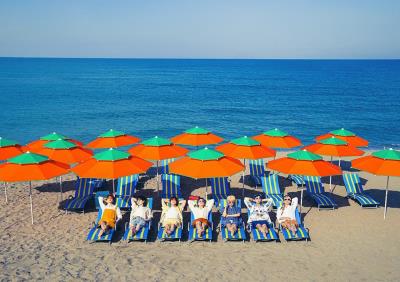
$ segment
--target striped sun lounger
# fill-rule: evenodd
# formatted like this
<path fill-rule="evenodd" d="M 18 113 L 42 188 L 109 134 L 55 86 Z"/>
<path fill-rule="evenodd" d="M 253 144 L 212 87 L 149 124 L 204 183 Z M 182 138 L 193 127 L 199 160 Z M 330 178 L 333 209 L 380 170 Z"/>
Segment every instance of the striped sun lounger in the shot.
<path fill-rule="evenodd" d="M 273 209 L 276 209 L 282 205 L 283 199 L 283 195 L 281 191 L 278 179 L 278 175 L 276 174 L 271 174 L 268 176 L 261 177 L 262 187 L 263 191 L 265 194 L 267 198 L 271 198 L 273 202 Z"/>
<path fill-rule="evenodd" d="M 262 185 L 261 178 L 262 177 L 266 175 L 264 159 L 258 159 L 256 160 L 249 160 L 250 174 L 255 184 L 256 188 Z"/>
<path fill-rule="evenodd" d="M 268 224 L 268 228 L 269 230 L 266 237 L 265 235 L 264 237 L 263 233 L 259 232 L 259 230 L 255 228 L 253 229 L 251 224 L 249 223 L 248 222 L 248 227 L 252 236 L 253 241 L 258 242 L 262 242 L 275 241 L 279 240 L 279 237 L 274 228 L 275 228 L 274 223 Z M 250 215 L 250 213 L 248 209 L 248 218 Z"/>
<path fill-rule="evenodd" d="M 308 241 L 309 237 L 309 233 L 308 229 L 304 227 L 304 226 L 301 222 L 300 218 L 300 214 L 297 208 L 296 211 L 296 219 L 299 226 L 298 227 L 296 234 L 294 234 L 289 230 L 280 226 L 280 229 L 286 241 L 295 241 L 304 240 Z"/>
<path fill-rule="evenodd" d="M 208 221 L 210 222 L 211 226 L 208 227 L 205 231 L 202 237 L 199 237 L 196 230 L 196 227 L 192 227 L 194 226 L 192 224 L 194 220 L 194 216 L 192 212 L 191 213 L 191 218 L 189 223 L 188 224 L 189 240 L 192 241 L 212 241 L 213 228 L 212 213 L 211 211 L 208 216 Z"/>
<path fill-rule="evenodd" d="M 101 187 L 104 183 L 103 180 L 98 179 L 94 178 L 80 178 L 78 177 L 76 181 L 75 188 L 75 193 L 74 197 L 67 200 L 64 209 L 67 210 L 84 210 L 85 206 L 90 199 L 93 199 L 94 195 L 94 191 Z"/>
<path fill-rule="evenodd" d="M 162 194 L 161 198 L 169 198 L 174 197 L 181 198 L 180 176 L 172 174 L 163 174 L 162 177 Z"/>
<path fill-rule="evenodd" d="M 214 200 L 215 206 L 219 206 L 219 202 L 224 199 L 226 199 L 227 196 L 231 194 L 230 189 L 230 184 L 227 177 L 222 177 L 224 178 L 211 178 L 209 179 L 211 187 L 212 196 Z"/>
<path fill-rule="evenodd" d="M 379 202 L 374 199 L 364 191 L 361 181 L 358 174 L 354 173 L 345 173 L 347 174 L 343 174 L 343 178 L 345 186 L 347 192 L 347 196 L 357 202 L 361 207 L 366 208 L 378 208 L 380 204 Z"/>
<path fill-rule="evenodd" d="M 118 223 L 117 221 L 114 229 L 110 229 L 108 232 L 102 233 L 104 234 L 100 237 L 99 238 L 99 233 L 101 229 L 98 226 L 99 221 L 101 220 L 103 210 L 100 208 L 94 225 L 89 232 L 87 236 L 87 241 L 100 242 L 109 242 L 111 245 L 111 241 L 114 234 L 116 230 L 117 224 Z M 98 197 L 96 199 L 98 202 Z"/>
<path fill-rule="evenodd" d="M 161 241 L 181 241 L 182 235 L 182 230 L 183 232 L 182 226 L 179 227 L 175 229 L 175 231 L 169 235 L 165 232 L 164 228 L 161 223 L 160 221 L 158 224 L 158 226 L 157 239 Z M 180 198 L 179 197 L 179 202 L 180 202 L 184 199 Z"/>
<path fill-rule="evenodd" d="M 301 187 L 305 185 L 304 178 L 302 175 L 289 175 L 289 177 L 288 177 L 291 181 L 297 185 L 297 187 Z"/>
<path fill-rule="evenodd" d="M 314 176 L 304 176 L 305 186 L 306 184 L 306 190 L 307 194 L 313 198 L 316 203 L 318 207 L 318 209 L 334 209 L 338 206 L 337 205 L 331 197 L 329 193 L 326 193 L 322 184 L 321 179 L 320 177 Z"/>
<path fill-rule="evenodd" d="M 131 197 L 134 195 L 137 184 L 139 180 L 139 178 L 138 174 L 133 174 L 133 175 L 122 177 L 118 179 L 116 195 L 116 205 L 122 209 L 125 209 L 130 208 L 131 204 Z"/>
<path fill-rule="evenodd" d="M 133 241 L 142 241 L 147 242 L 149 233 L 150 231 L 152 222 L 148 221 L 144 227 L 142 227 L 133 237 L 132 234 L 131 230 L 129 227 L 129 223 L 128 221 L 125 225 L 125 230 L 124 234 L 123 239 L 124 240 L 128 242 Z M 152 209 L 153 205 L 153 198 L 148 198 L 147 201 L 147 207 L 151 209 Z"/>
<path fill-rule="evenodd" d="M 224 242 L 229 241 L 245 241 L 247 237 L 246 236 L 245 227 L 242 221 L 242 224 L 238 226 L 238 229 L 236 233 L 232 234 L 226 227 L 222 227 L 221 222 L 220 225 L 220 230 L 222 238 Z M 222 209 L 226 207 L 227 203 L 226 199 L 224 199 L 220 201 L 219 205 L 220 209 Z M 239 198 L 236 203 L 236 204 L 240 209 L 241 207 L 241 201 Z"/>
<path fill-rule="evenodd" d="M 170 158 L 172 159 L 166 159 L 161 161 L 161 174 L 167 174 L 171 173 L 169 171 L 169 164 L 177 159 L 173 158 Z"/>

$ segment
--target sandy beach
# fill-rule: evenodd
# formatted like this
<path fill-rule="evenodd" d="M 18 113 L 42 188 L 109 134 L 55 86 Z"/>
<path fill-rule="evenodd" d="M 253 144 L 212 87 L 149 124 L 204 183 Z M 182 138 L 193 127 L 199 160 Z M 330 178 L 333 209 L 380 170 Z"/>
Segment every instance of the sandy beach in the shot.
<path fill-rule="evenodd" d="M 1 232 L 0 237 L 0 260 L 1 266 L 0 277 L 2 281 L 38 280 L 55 281 L 89 280 L 115 280 L 174 281 L 181 280 L 196 281 L 247 280 L 260 281 L 264 280 L 293 279 L 312 281 L 397 281 L 400 276 L 400 264 L 398 257 L 400 250 L 399 230 L 400 226 L 400 180 L 391 177 L 387 220 L 383 221 L 383 208 L 373 209 L 362 209 L 357 203 L 347 199 L 341 177 L 333 178 L 334 188 L 333 197 L 340 206 L 336 211 L 318 211 L 309 197 L 304 198 L 302 213 L 306 227 L 310 229 L 311 242 L 285 242 L 280 234 L 281 242 L 255 243 L 250 240 L 244 243 L 234 242 L 223 243 L 220 236 L 214 232 L 215 242 L 209 243 L 187 241 L 187 231 L 184 231 L 183 242 L 157 242 L 155 228 L 151 231 L 149 243 L 134 242 L 127 244 L 121 240 L 123 229 L 122 224 L 111 245 L 104 243 L 90 243 L 84 240 L 97 214 L 93 209 L 84 213 L 65 213 L 59 206 L 60 200 L 59 185 L 53 181 L 34 183 L 33 194 L 35 225 L 30 224 L 28 183 L 10 184 L 8 189 L 9 203 L 6 205 L 2 188 L 0 211 Z M 142 176 L 137 193 L 155 198 L 153 228 L 161 215 L 159 197 L 155 191 L 156 183 L 154 177 Z M 361 177 L 366 180 L 365 188 L 374 197 L 383 203 L 386 178 L 360 173 Z M 182 185 L 184 196 L 204 194 L 204 182 L 183 178 Z M 299 191 L 283 174 L 279 181 L 282 187 L 293 196 L 301 196 Z M 64 200 L 73 193 L 75 175 L 64 176 Z M 239 174 L 231 178 L 232 189 L 239 197 L 242 185 Z M 246 195 L 255 195 L 257 191 L 246 178 Z M 189 219 L 189 212 L 184 213 L 185 227 Z M 123 222 L 128 221 L 129 213 L 124 212 Z M 214 222 L 218 222 L 219 216 L 214 209 Z M 245 208 L 242 215 L 246 220 Z M 108 181 L 108 189 L 112 187 Z M 324 179 L 325 184 L 330 179 Z"/>

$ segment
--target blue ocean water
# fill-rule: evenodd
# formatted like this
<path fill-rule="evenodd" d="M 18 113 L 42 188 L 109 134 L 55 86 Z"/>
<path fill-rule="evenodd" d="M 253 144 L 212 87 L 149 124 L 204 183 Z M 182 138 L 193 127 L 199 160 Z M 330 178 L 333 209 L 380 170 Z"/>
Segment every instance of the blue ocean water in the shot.
<path fill-rule="evenodd" d="M 251 136 L 272 128 L 280 128 L 300 138 L 306 144 L 312 143 L 315 136 L 335 129 L 344 127 L 369 140 L 371 148 L 400 147 L 400 60 L 190 60 L 156 59 L 47 59 L 25 58 L 0 58 L 0 136 L 25 143 L 54 131 L 87 142 L 110 128 L 121 130 L 145 138 L 156 136 L 171 137 L 196 125 L 206 128 L 228 139 L 246 135 Z"/>

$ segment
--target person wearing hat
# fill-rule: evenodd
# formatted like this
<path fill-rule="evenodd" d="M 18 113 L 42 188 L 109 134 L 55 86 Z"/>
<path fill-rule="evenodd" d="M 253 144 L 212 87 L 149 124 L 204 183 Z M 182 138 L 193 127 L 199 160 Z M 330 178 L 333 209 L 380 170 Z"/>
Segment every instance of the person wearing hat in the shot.
<path fill-rule="evenodd" d="M 254 198 L 245 197 L 244 202 L 247 207 L 249 211 L 249 215 L 248 222 L 251 226 L 252 229 L 256 229 L 260 231 L 266 238 L 268 231 L 269 233 L 268 225 L 272 223 L 270 218 L 269 213 L 272 207 L 272 199 L 263 199 L 261 194 L 257 194 Z"/>

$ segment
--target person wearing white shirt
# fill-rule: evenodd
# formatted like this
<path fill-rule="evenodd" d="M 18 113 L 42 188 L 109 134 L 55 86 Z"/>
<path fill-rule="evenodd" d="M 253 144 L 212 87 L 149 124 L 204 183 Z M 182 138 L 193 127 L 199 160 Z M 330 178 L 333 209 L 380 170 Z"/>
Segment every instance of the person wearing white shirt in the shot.
<path fill-rule="evenodd" d="M 298 203 L 298 198 L 296 197 L 292 199 L 289 195 L 285 195 L 284 197 L 282 206 L 278 208 L 277 213 L 277 219 L 281 226 L 288 229 L 293 233 L 296 234 L 298 226 L 298 224 L 296 218 L 296 210 Z"/>
<path fill-rule="evenodd" d="M 106 232 L 114 228 L 118 220 L 122 219 L 122 216 L 120 210 L 117 206 L 113 204 L 114 200 L 114 196 L 111 194 L 104 198 L 100 196 L 98 199 L 100 207 L 102 211 L 102 216 L 98 224 L 101 229 L 98 235 L 99 238 Z"/>
<path fill-rule="evenodd" d="M 270 218 L 269 213 L 272 207 L 272 199 L 262 199 L 262 195 L 257 195 L 254 199 L 247 197 L 244 198 L 244 202 L 248 209 L 249 213 L 248 223 L 251 224 L 251 228 L 259 230 L 266 237 L 269 230 L 267 225 L 272 223 Z"/>
<path fill-rule="evenodd" d="M 152 213 L 151 209 L 147 206 L 147 199 L 144 197 L 140 196 L 137 198 L 131 198 L 131 206 L 132 208 L 130 216 L 130 228 L 133 236 L 142 228 L 145 226 L 146 222 L 150 221 L 152 217 Z"/>
<path fill-rule="evenodd" d="M 169 199 L 162 199 L 161 204 L 162 202 L 162 212 L 160 221 L 165 230 L 166 234 L 171 235 L 175 230 L 177 228 L 181 226 L 183 222 L 183 217 L 182 213 L 184 208 L 186 204 L 185 200 L 178 201 L 177 197 L 172 197 Z"/>
<path fill-rule="evenodd" d="M 189 200 L 188 203 L 189 208 L 193 214 L 194 218 L 192 224 L 195 229 L 196 227 L 196 231 L 199 237 L 202 237 L 206 229 L 211 225 L 209 221 L 208 220 L 209 213 L 210 213 L 214 204 L 214 200 L 212 199 L 207 201 L 203 198 L 200 198 L 196 200 Z"/>

